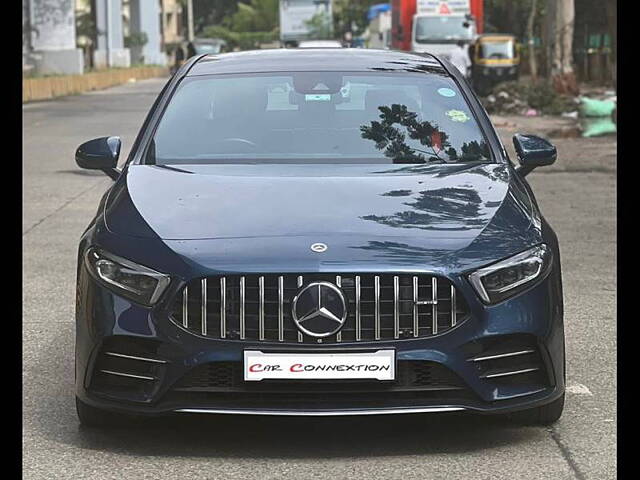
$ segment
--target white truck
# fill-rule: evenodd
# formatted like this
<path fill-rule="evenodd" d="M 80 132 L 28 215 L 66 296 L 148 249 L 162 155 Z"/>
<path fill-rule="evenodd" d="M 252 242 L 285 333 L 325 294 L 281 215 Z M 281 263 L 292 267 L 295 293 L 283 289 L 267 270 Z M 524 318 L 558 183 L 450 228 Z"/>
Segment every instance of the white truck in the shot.
<path fill-rule="evenodd" d="M 465 42 L 465 50 L 477 37 L 476 21 L 472 11 L 471 0 L 417 0 L 416 13 L 413 17 L 411 45 L 412 50 L 418 52 L 425 52 L 447 57 L 456 46 L 457 42 L 461 41 Z"/>
<path fill-rule="evenodd" d="M 280 0 L 279 5 L 280 40 L 282 45 L 286 47 L 293 47 L 297 46 L 299 42 L 308 38 L 310 32 L 306 22 L 312 19 L 315 15 L 320 13 L 326 15 L 330 22 L 332 18 L 331 0 Z"/>

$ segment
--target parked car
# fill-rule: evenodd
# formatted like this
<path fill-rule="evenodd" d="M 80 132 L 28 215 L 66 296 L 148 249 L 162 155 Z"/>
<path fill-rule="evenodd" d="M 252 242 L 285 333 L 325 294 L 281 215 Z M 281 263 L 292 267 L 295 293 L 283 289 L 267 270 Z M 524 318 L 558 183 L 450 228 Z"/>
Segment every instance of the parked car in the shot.
<path fill-rule="evenodd" d="M 547 424 L 559 419 L 564 406 L 565 362 L 561 268 L 557 237 L 541 213 L 525 176 L 535 168 L 555 162 L 556 148 L 534 135 L 514 135 L 519 166 L 514 165 L 476 96 L 452 64 L 429 55 L 384 50 L 302 49 L 256 51 L 192 57 L 168 82 L 151 109 L 122 168 L 117 168 L 122 141 L 116 136 L 100 138 L 82 144 L 75 153 L 79 167 L 105 171 L 114 181 L 81 239 L 78 250 L 76 322 L 76 389 L 78 418 L 86 425 L 105 425 L 136 415 L 161 415 L 175 412 L 280 415 L 349 415 L 463 411 L 507 415 L 521 422 Z"/>
<path fill-rule="evenodd" d="M 309 40 L 307 41 L 302 41 L 298 43 L 298 48 L 342 48 L 341 42 L 334 40 Z"/>

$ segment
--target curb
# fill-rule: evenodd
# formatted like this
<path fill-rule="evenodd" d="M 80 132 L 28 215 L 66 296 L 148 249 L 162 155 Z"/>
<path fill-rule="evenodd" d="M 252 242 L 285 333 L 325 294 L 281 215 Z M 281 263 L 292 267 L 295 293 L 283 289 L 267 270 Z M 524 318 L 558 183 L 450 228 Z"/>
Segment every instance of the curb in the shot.
<path fill-rule="evenodd" d="M 131 79 L 139 80 L 169 75 L 169 69 L 165 67 L 136 67 L 130 68 L 88 73 L 80 75 L 57 76 L 40 78 L 28 78 L 22 80 L 22 103 L 50 99 L 63 96 L 78 94 L 95 90 L 99 90 L 126 83 Z"/>

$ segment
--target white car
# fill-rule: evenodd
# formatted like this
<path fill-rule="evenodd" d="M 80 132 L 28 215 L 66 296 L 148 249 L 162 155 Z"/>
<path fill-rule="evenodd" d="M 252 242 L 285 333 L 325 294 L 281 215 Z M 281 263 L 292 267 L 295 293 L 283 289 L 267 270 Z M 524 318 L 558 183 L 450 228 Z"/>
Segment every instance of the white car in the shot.
<path fill-rule="evenodd" d="M 342 44 L 336 40 L 313 40 L 311 41 L 301 41 L 298 46 L 298 48 L 342 48 Z"/>

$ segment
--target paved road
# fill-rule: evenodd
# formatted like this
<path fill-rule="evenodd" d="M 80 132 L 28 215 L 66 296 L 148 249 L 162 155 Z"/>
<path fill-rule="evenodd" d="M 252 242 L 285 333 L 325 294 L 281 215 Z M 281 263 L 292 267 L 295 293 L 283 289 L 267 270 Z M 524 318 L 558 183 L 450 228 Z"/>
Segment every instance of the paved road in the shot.
<path fill-rule="evenodd" d="M 542 210 L 559 235 L 563 260 L 567 328 L 569 393 L 564 417 L 554 428 L 517 428 L 495 419 L 455 415 L 321 419 L 233 418 L 192 417 L 154 422 L 126 429 L 98 432 L 80 428 L 75 417 L 73 398 L 73 322 L 76 243 L 111 180 L 102 175 L 80 171 L 72 160 L 75 147 L 83 140 L 110 134 L 122 135 L 126 152 L 163 81 L 149 80 L 104 91 L 24 106 L 24 173 L 23 262 L 24 282 L 23 365 L 24 479 L 83 478 L 108 479 L 132 478 L 177 479 L 345 478 L 452 479 L 614 478 L 616 471 L 616 343 L 615 266 L 616 228 L 615 139 L 559 140 L 560 160 L 556 166 L 530 176 Z"/>

